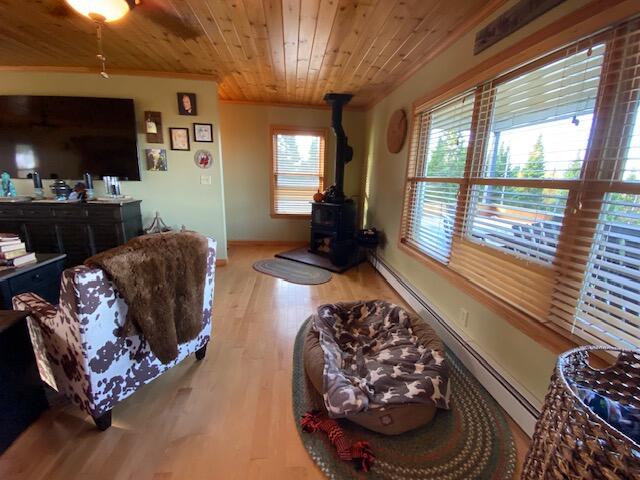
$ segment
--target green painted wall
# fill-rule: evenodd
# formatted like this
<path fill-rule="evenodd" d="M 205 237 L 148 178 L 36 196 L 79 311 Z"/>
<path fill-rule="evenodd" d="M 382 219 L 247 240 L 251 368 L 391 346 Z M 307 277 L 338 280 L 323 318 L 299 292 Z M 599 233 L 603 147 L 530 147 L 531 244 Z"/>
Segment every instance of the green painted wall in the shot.
<path fill-rule="evenodd" d="M 549 23 L 584 5 L 589 2 L 569 0 L 477 56 L 473 55 L 473 41 L 478 28 L 463 37 L 423 67 L 413 76 L 366 113 L 366 144 L 367 148 L 365 202 L 366 222 L 383 230 L 387 238 L 386 244 L 380 253 L 384 260 L 416 287 L 449 319 L 454 323 L 458 322 L 461 307 L 469 311 L 469 323 L 465 332 L 478 347 L 518 381 L 537 401 L 542 402 L 556 358 L 554 354 L 511 325 L 508 321 L 468 296 L 437 273 L 399 249 L 397 245 L 399 232 L 408 149 L 406 144 L 399 154 L 390 154 L 386 147 L 386 130 L 389 118 L 396 109 L 401 108 L 410 113 L 414 101 L 449 81 L 489 57 Z M 515 3 L 510 1 L 506 6 L 489 19 L 485 24 Z"/>
<path fill-rule="evenodd" d="M 225 160 L 225 180 L 228 238 L 232 240 L 264 240 L 269 241 L 290 240 L 305 240 L 309 238 L 309 220 L 295 219 L 270 218 L 271 151 L 270 125 L 306 127 L 330 127 L 330 111 L 326 109 L 302 108 L 220 102 L 222 150 Z M 345 170 L 345 193 L 359 201 L 362 187 L 364 152 L 364 132 L 365 116 L 363 112 L 346 111 L 343 115 L 343 125 L 354 150 L 354 157 Z M 330 131 L 327 149 L 327 185 L 333 184 L 333 173 L 335 154 L 335 136 Z"/>
<path fill-rule="evenodd" d="M 139 158 L 142 180 L 138 182 L 123 182 L 122 192 L 142 201 L 143 225 L 147 226 L 157 210 L 168 225 L 178 228 L 182 225 L 215 238 L 218 242 L 218 258 L 227 258 L 222 159 L 220 148 L 218 95 L 216 82 L 114 75 L 109 79 L 103 79 L 96 74 L 48 73 L 24 72 L 1 72 L 0 77 L 0 95 L 60 95 L 129 98 L 134 100 L 138 130 Z M 147 145 L 143 125 L 143 114 L 144 110 L 161 111 L 164 133 L 164 145 L 156 144 Z M 147 171 L 143 150 L 148 147 L 166 149 L 168 157 L 168 172 Z M 186 152 L 170 151 L 168 127 L 189 127 L 192 151 Z M 192 92 L 197 94 L 198 117 L 178 116 L 176 95 L 180 91 Z M 193 143 L 192 122 L 210 123 L 214 125 L 214 143 Z M 195 151 L 202 148 L 211 150 L 215 158 L 213 167 L 204 171 L 196 166 L 193 159 Z M 15 180 L 18 192 L 24 194 L 33 193 L 31 180 Z M 210 185 L 201 184 L 201 175 L 212 176 Z M 103 182 L 96 182 L 97 194 L 103 194 Z"/>

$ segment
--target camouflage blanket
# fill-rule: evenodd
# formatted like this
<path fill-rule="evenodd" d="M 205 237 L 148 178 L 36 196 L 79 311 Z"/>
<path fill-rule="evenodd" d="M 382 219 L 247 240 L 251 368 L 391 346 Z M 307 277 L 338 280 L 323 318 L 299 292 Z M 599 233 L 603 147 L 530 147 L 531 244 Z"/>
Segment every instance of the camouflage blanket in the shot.
<path fill-rule="evenodd" d="M 450 396 L 448 368 L 445 359 L 440 352 L 428 349 L 419 343 L 412 331 L 409 314 L 398 306 L 381 300 L 362 302 L 329 304 L 320 306 L 313 320 L 313 328 L 319 332 L 319 340 L 324 353 L 324 401 L 330 417 L 343 417 L 373 408 L 378 408 L 388 405 L 411 403 L 430 403 L 439 408 L 448 409 Z"/>

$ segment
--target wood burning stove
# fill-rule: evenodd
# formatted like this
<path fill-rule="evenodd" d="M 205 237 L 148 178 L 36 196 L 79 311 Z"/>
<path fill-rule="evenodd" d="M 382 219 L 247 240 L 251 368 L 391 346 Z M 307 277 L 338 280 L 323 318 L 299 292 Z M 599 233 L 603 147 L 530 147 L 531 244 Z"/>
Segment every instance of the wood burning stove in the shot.
<path fill-rule="evenodd" d="M 352 256 L 355 250 L 356 207 L 354 201 L 346 201 L 342 203 L 312 202 L 312 209 L 310 250 L 315 253 L 328 255 L 334 265 L 345 265 Z"/>
<path fill-rule="evenodd" d="M 346 198 L 343 190 L 344 182 L 344 167 L 353 158 L 353 149 L 348 143 L 348 139 L 342 126 L 342 109 L 351 99 L 353 95 L 347 94 L 330 93 L 325 95 L 324 100 L 332 107 L 332 120 L 331 127 L 336 137 L 335 184 L 327 189 L 324 202 L 312 202 L 310 252 L 328 255 L 334 265 L 346 265 L 353 256 L 356 250 L 355 234 L 357 217 L 356 206 L 353 200 Z"/>

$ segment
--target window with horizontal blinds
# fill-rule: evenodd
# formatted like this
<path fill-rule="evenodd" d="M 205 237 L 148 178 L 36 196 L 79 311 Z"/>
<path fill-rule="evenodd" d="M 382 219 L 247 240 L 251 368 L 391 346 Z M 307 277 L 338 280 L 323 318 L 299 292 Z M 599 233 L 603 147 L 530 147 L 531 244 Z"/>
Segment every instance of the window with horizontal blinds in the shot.
<path fill-rule="evenodd" d="M 480 178 L 502 178 L 500 185 L 490 181 L 480 185 L 473 185 L 466 226 L 469 237 L 511 254 L 548 263 L 553 262 L 569 190 L 560 186 L 559 180 L 576 180 L 579 176 L 588 144 L 605 49 L 603 44 L 568 48 L 560 58 L 509 79 L 495 81 L 492 92 L 493 104 L 489 124 L 489 142 L 483 161 Z M 540 188 L 539 180 L 546 180 L 546 188 Z"/>
<path fill-rule="evenodd" d="M 640 213 L 638 207 L 640 200 L 638 195 L 623 194 L 610 192 L 606 194 L 600 209 L 595 236 L 589 256 L 585 279 L 581 289 L 580 300 L 573 322 L 572 329 L 584 338 L 596 343 L 612 344 L 622 348 L 637 348 L 640 337 Z"/>
<path fill-rule="evenodd" d="M 276 215 L 310 215 L 312 197 L 318 191 L 322 191 L 324 187 L 324 173 L 326 132 L 322 130 L 306 130 L 284 127 L 272 127 L 273 168 L 272 191 L 272 213 Z"/>
<path fill-rule="evenodd" d="M 411 228 L 407 233 L 406 242 L 413 245 L 445 263 L 448 261 L 450 251 L 457 196 L 459 185 L 455 183 L 416 182 L 412 188 L 415 196 L 414 209 L 412 213 Z"/>
<path fill-rule="evenodd" d="M 492 305 L 497 299 L 579 342 L 633 348 L 640 345 L 640 23 L 632 20 L 571 45 L 477 86 L 474 90 L 440 104 L 420 106 L 415 110 L 401 234 L 402 244 L 441 264 L 479 289 Z M 435 126 L 444 113 L 449 113 L 449 129 Z M 465 114 L 455 118 L 456 107 Z"/>
<path fill-rule="evenodd" d="M 427 115 L 429 121 L 424 123 L 428 128 L 426 138 L 423 139 L 422 150 L 416 169 L 416 177 L 463 177 L 470 135 L 474 102 L 474 93 L 469 93 L 432 110 Z"/>
<path fill-rule="evenodd" d="M 410 208 L 404 212 L 403 241 L 445 263 L 448 263 L 455 220 L 457 198 L 464 175 L 471 130 L 472 117 L 474 105 L 474 93 L 470 92 L 462 95 L 420 116 L 416 122 L 412 144 L 415 154 L 409 166 L 406 195 L 411 199 L 404 204 Z"/>
<path fill-rule="evenodd" d="M 557 262 L 559 272 L 552 299 L 549 319 L 562 330 L 567 330 L 588 343 L 626 348 L 640 347 L 640 334 L 638 316 L 640 309 L 640 295 L 638 289 L 640 278 L 640 186 L 636 179 L 640 159 L 637 148 L 640 144 L 638 113 L 638 100 L 640 73 L 640 35 L 638 22 L 634 21 L 612 30 L 606 43 L 605 58 L 589 145 L 580 177 L 580 185 L 572 193 L 575 198 L 565 227 L 566 243 Z"/>

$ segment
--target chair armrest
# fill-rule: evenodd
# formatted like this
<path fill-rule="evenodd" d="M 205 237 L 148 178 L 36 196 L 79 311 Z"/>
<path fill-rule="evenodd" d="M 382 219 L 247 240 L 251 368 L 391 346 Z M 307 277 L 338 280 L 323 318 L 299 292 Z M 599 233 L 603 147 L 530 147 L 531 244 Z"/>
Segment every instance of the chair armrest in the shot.
<path fill-rule="evenodd" d="M 57 313 L 57 308 L 53 305 L 49 303 L 41 297 L 34 293 L 24 293 L 13 297 L 12 302 L 15 310 L 24 311 L 28 312 L 30 316 L 34 317 L 38 322 L 51 328 L 53 319 Z"/>
<path fill-rule="evenodd" d="M 47 302 L 39 296 L 33 293 L 25 293 L 13 297 L 12 302 L 15 310 L 26 311 L 29 315 L 27 318 L 27 324 L 37 364 L 41 379 L 57 391 L 59 388 L 56 379 L 56 369 L 48 354 L 48 348 L 50 348 L 51 340 L 55 332 L 55 320 L 58 311 L 56 307 Z"/>

